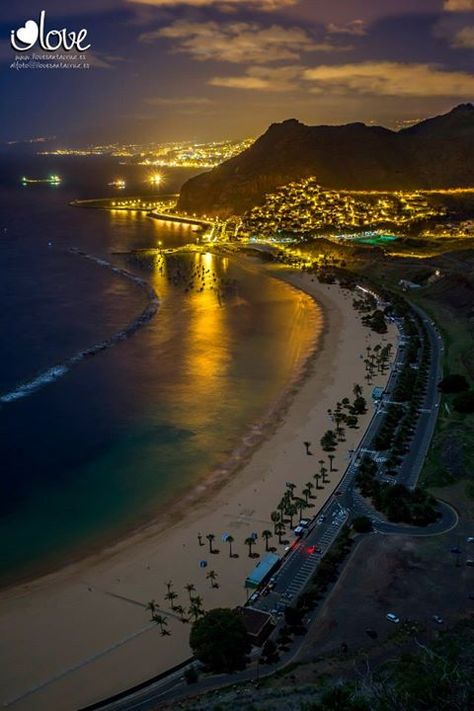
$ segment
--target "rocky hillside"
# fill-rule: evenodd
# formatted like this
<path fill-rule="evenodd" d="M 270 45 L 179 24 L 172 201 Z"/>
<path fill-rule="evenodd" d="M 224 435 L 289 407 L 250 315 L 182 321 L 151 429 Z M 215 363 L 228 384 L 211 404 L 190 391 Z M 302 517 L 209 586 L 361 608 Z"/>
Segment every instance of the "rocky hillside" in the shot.
<path fill-rule="evenodd" d="M 178 208 L 191 212 L 223 215 L 238 214 L 261 202 L 265 194 L 286 183 L 314 175 L 320 184 L 328 188 L 367 189 L 407 189 L 474 186 L 474 105 L 462 104 L 447 114 L 428 120 L 398 132 L 357 123 L 340 126 L 307 126 L 293 119 L 272 125 L 250 148 L 209 172 L 193 177 L 183 185 Z"/>

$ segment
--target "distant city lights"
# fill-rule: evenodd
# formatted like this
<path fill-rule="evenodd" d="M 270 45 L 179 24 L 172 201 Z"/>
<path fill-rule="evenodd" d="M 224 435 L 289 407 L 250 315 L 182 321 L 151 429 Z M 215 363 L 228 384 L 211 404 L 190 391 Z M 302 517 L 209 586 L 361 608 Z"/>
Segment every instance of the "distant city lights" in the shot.
<path fill-rule="evenodd" d="M 115 144 L 93 145 L 83 148 L 61 148 L 45 151 L 40 151 L 38 155 L 71 156 L 95 156 L 106 155 L 128 159 L 126 163 L 149 166 L 164 167 L 211 168 L 237 155 L 252 145 L 254 138 L 236 140 L 216 141 L 206 143 L 180 142 L 142 144 Z"/>

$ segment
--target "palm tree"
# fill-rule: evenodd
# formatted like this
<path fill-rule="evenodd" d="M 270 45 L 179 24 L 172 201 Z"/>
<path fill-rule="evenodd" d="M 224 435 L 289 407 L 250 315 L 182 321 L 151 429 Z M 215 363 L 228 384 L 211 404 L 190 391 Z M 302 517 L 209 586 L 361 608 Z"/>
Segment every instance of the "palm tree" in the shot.
<path fill-rule="evenodd" d="M 308 505 L 309 505 L 309 501 L 308 500 L 311 494 L 312 489 L 314 485 L 312 483 L 308 483 L 302 491 L 303 496 L 305 497 L 306 503 Z"/>
<path fill-rule="evenodd" d="M 281 522 L 277 522 L 275 526 L 275 532 L 278 536 L 280 546 L 282 543 L 282 535 L 285 533 L 286 529 L 285 525 Z"/>
<path fill-rule="evenodd" d="M 330 467 L 329 471 L 331 472 L 335 471 L 333 468 L 333 463 L 335 456 L 334 454 L 328 454 L 328 458 L 330 463 Z"/>
<path fill-rule="evenodd" d="M 195 597 L 193 597 L 188 611 L 195 621 L 205 613 L 202 607 L 202 599 L 199 595 Z"/>
<path fill-rule="evenodd" d="M 284 496 L 277 505 L 277 510 L 279 511 L 281 520 L 283 520 L 284 516 L 285 510 L 288 504 L 288 500 L 292 497 L 285 498 L 285 496 Z M 285 493 L 289 494 L 289 491 Z"/>
<path fill-rule="evenodd" d="M 156 601 L 153 599 L 147 603 L 146 608 L 146 609 L 150 611 L 152 619 L 153 619 L 153 617 L 157 608 Z"/>
<path fill-rule="evenodd" d="M 319 482 L 321 478 L 321 474 L 319 473 L 315 473 L 313 476 L 316 482 L 316 488 L 317 490 L 322 488 L 324 488 L 319 485 Z"/>
<path fill-rule="evenodd" d="M 252 551 L 252 547 L 255 543 L 255 539 L 252 537 L 247 537 L 243 543 L 249 547 L 249 557 L 253 557 Z"/>
<path fill-rule="evenodd" d="M 294 483 L 288 482 L 286 485 L 292 499 L 294 496 L 294 491 L 296 487 L 296 486 Z"/>
<path fill-rule="evenodd" d="M 214 553 L 213 546 L 213 542 L 215 539 L 215 535 L 211 533 L 209 534 L 207 534 L 206 537 L 209 543 L 209 550 L 212 555 Z"/>
<path fill-rule="evenodd" d="M 299 512 L 299 516 L 301 520 L 302 516 L 303 509 L 307 508 L 308 506 L 307 502 L 304 499 L 298 498 L 295 503 L 298 508 Z"/>
<path fill-rule="evenodd" d="M 304 441 L 303 443 L 306 449 L 306 454 L 308 455 L 312 455 L 312 454 L 311 450 L 310 452 L 311 442 L 307 441 Z"/>
<path fill-rule="evenodd" d="M 276 511 L 273 511 L 271 514 L 271 519 L 274 525 L 274 530 L 276 534 L 276 527 L 278 523 L 279 523 L 281 519 L 281 515 L 280 512 Z"/>
<path fill-rule="evenodd" d="M 160 627 L 160 631 L 162 636 L 168 635 L 171 633 L 165 629 L 165 627 L 168 623 L 167 622 L 167 618 L 158 613 L 157 613 L 153 615 L 153 621 Z"/>
<path fill-rule="evenodd" d="M 197 535 L 199 546 L 203 546 L 204 544 L 202 539 L 202 535 L 203 534 L 199 533 Z"/>
<path fill-rule="evenodd" d="M 211 570 L 207 573 L 206 578 L 211 581 L 211 588 L 218 588 L 219 586 L 217 582 L 216 581 L 217 575 L 215 571 Z"/>
<path fill-rule="evenodd" d="M 290 517 L 289 524 L 290 524 L 290 528 L 293 528 L 293 518 L 297 513 L 298 510 L 296 505 L 294 503 L 290 503 L 286 510 L 286 514 Z"/>
<path fill-rule="evenodd" d="M 323 467 L 321 471 L 322 475 L 322 483 L 325 485 L 330 483 L 330 481 L 326 476 L 328 470 L 326 469 L 328 468 Z"/>
<path fill-rule="evenodd" d="M 185 590 L 187 590 L 189 596 L 190 602 L 192 599 L 192 592 L 196 591 L 195 590 L 195 585 L 191 583 L 189 583 L 184 586 Z"/>
<path fill-rule="evenodd" d="M 353 391 L 353 393 L 356 398 L 362 395 L 363 390 L 361 386 L 358 384 L 354 384 Z"/>
<path fill-rule="evenodd" d="M 267 552 L 269 551 L 269 547 L 268 544 L 269 540 L 273 535 L 271 531 L 269 530 L 265 530 L 262 532 L 262 536 L 265 540 L 265 551 Z"/>
<path fill-rule="evenodd" d="M 226 541 L 229 545 L 229 557 L 231 558 L 235 557 L 234 556 L 232 549 L 232 544 L 234 541 L 234 539 L 232 535 L 228 535 L 226 539 Z"/>
<path fill-rule="evenodd" d="M 170 580 L 165 583 L 165 584 L 169 593 L 170 589 L 171 590 L 173 584 L 171 580 Z"/>
<path fill-rule="evenodd" d="M 186 622 L 187 620 L 185 617 L 184 613 L 185 613 L 184 607 L 181 605 L 176 605 L 174 609 L 174 610 L 179 616 L 181 620 L 181 621 Z"/>
<path fill-rule="evenodd" d="M 192 602 L 189 607 L 188 609 L 188 613 L 193 619 L 195 621 L 199 618 L 202 613 L 202 611 L 200 607 L 195 604 L 197 603 Z"/>
<path fill-rule="evenodd" d="M 175 609 L 174 602 L 174 601 L 178 596 L 178 594 L 172 590 L 169 590 L 167 594 L 165 595 L 165 599 L 169 601 L 170 603 L 170 607 L 173 611 Z"/>

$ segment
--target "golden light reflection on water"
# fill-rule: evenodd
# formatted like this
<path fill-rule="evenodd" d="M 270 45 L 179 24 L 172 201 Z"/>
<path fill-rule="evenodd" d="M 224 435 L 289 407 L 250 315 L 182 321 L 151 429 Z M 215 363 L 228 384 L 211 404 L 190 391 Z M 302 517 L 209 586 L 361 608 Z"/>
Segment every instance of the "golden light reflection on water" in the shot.
<path fill-rule="evenodd" d="M 160 311 L 143 335 L 150 339 L 146 357 L 141 353 L 139 368 L 148 370 L 149 385 L 144 393 L 135 386 L 135 397 L 159 404 L 155 417 L 162 418 L 165 411 L 168 423 L 193 433 L 193 441 L 201 453 L 216 449 L 216 431 L 221 432 L 221 442 L 232 442 L 237 432 L 257 421 L 278 398 L 308 354 L 320 328 L 322 314 L 310 297 L 278 279 L 271 278 L 266 268 L 208 252 L 166 252 L 169 247 L 192 243 L 193 234 L 190 228 L 148 219 L 140 213 L 135 219 L 137 226 L 137 240 L 128 243 L 134 250 L 127 265 L 134 271 L 138 267 L 153 286 L 160 299 Z M 128 221 L 129 216 L 120 214 L 112 219 L 116 224 Z"/>
<path fill-rule="evenodd" d="M 185 353 L 186 380 L 193 391 L 193 396 L 197 403 L 202 403 L 217 393 L 225 387 L 227 373 L 231 357 L 229 346 L 230 340 L 229 325 L 226 316 L 226 309 L 220 303 L 215 289 L 206 287 L 202 292 L 192 293 L 188 300 L 189 307 L 191 311 L 189 325 L 183 345 Z M 202 266 L 212 271 L 215 265 L 215 256 L 208 253 L 201 255 L 194 255 L 195 266 Z M 199 420 L 201 427 L 203 423 L 203 415 L 207 419 L 212 418 L 212 412 L 199 406 Z"/>

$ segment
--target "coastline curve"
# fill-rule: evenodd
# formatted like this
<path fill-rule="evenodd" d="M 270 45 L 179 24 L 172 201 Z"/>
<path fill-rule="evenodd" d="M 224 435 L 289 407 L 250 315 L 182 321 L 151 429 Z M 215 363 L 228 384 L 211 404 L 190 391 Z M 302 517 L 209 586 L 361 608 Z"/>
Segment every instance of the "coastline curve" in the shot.
<path fill-rule="evenodd" d="M 91 346 L 79 351 L 62 362 L 50 367 L 35 377 L 19 385 L 11 391 L 0 396 L 0 406 L 10 403 L 28 396 L 65 375 L 74 367 L 78 365 L 84 360 L 110 348 L 128 339 L 138 330 L 152 319 L 159 309 L 160 303 L 158 296 L 152 286 L 145 280 L 105 260 L 75 248 L 70 248 L 68 253 L 84 258 L 112 271 L 113 273 L 134 283 L 144 291 L 147 297 L 147 303 L 144 309 L 126 326 L 118 331 L 109 338 L 96 343 Z"/>

